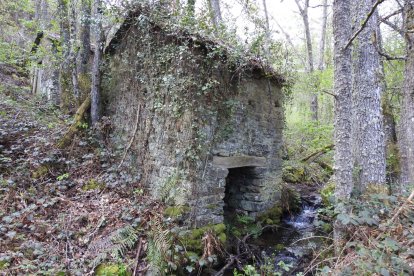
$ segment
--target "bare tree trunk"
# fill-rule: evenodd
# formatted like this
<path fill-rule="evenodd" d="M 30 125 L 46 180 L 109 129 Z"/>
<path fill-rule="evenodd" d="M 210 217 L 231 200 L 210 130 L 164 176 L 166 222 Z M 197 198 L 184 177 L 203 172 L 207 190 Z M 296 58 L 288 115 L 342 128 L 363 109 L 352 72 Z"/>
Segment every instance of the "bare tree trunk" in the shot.
<path fill-rule="evenodd" d="M 102 0 L 94 0 L 94 11 L 96 23 L 95 30 L 95 46 L 94 57 L 92 69 L 92 77 L 91 100 L 91 115 L 92 127 L 99 121 L 101 115 L 100 113 L 101 89 L 100 91 L 101 73 L 100 66 L 101 66 L 104 43 L 104 36 L 102 24 Z"/>
<path fill-rule="evenodd" d="M 305 0 L 302 8 L 299 0 L 295 0 L 296 3 L 302 18 L 304 26 L 306 43 L 308 58 L 308 72 L 312 74 L 314 71 L 313 53 L 312 40 L 310 31 L 309 20 L 308 10 L 309 8 L 309 0 Z M 318 98 L 316 93 L 312 91 L 311 96 L 310 103 L 311 117 L 313 121 L 317 122 L 318 120 Z"/>
<path fill-rule="evenodd" d="M 375 11 L 367 23 L 355 40 L 353 51 L 353 112 L 352 116 L 353 126 L 353 152 L 355 173 L 354 174 L 355 187 L 359 192 L 364 193 L 371 186 L 381 188 L 386 182 L 385 141 L 384 142 L 383 119 L 381 104 L 382 87 L 380 76 L 380 59 L 377 46 L 377 19 L 378 13 Z M 370 12 L 373 6 L 373 0 L 353 0 L 354 29 L 357 30 Z"/>
<path fill-rule="evenodd" d="M 210 10 L 212 14 L 213 25 L 217 28 L 219 27 L 222 22 L 222 18 L 220 4 L 220 0 L 209 0 L 209 2 Z"/>
<path fill-rule="evenodd" d="M 394 111 L 389 98 L 390 96 L 388 91 L 385 77 L 384 64 L 384 58 L 380 58 L 380 73 L 381 84 L 383 88 L 383 93 L 381 97 L 382 110 L 383 114 L 384 128 L 386 151 L 386 156 L 390 157 L 393 156 L 398 157 L 399 155 L 397 144 L 396 123 L 394 117 Z M 387 174 L 387 182 L 393 190 L 397 185 L 399 180 L 398 177 L 399 165 L 398 158 L 396 158 L 391 162 L 387 162 L 387 166 L 386 170 Z M 377 30 L 377 34 L 378 48 L 379 52 L 384 52 L 383 46 L 383 42 L 381 30 L 378 26 Z M 377 25 L 379 26 L 380 23 L 378 19 Z"/>
<path fill-rule="evenodd" d="M 321 31 L 321 36 L 319 50 L 319 55 L 318 70 L 323 70 L 325 67 L 324 59 L 325 57 L 326 34 L 327 23 L 328 11 L 328 0 L 324 0 L 323 3 L 323 13 Z"/>
<path fill-rule="evenodd" d="M 266 0 L 263 0 L 263 5 L 265 17 L 265 30 L 266 34 L 265 45 L 265 54 L 267 58 L 270 58 L 270 45 L 271 37 L 270 30 L 269 17 L 267 7 Z"/>
<path fill-rule="evenodd" d="M 62 62 L 60 68 L 60 75 L 59 79 L 60 89 L 60 97 L 59 101 L 61 107 L 64 112 L 68 112 L 70 104 L 70 64 L 69 60 L 70 50 L 70 25 L 68 17 L 68 8 L 66 0 L 58 0 L 58 8 L 60 24 L 60 31 L 62 46 Z"/>
<path fill-rule="evenodd" d="M 333 22 L 334 44 L 334 76 L 335 112 L 335 122 L 334 141 L 335 145 L 334 162 L 335 197 L 338 202 L 346 202 L 350 197 L 353 186 L 352 174 L 353 174 L 351 142 L 351 136 L 352 94 L 351 90 L 352 82 L 352 74 L 351 51 L 349 48 L 343 49 L 351 35 L 350 0 L 333 0 Z M 337 252 L 341 249 L 344 243 L 344 226 L 337 220 L 334 226 L 334 232 L 335 248 Z M 339 208 L 343 205 L 337 205 L 338 213 L 346 212 L 346 208 Z"/>
<path fill-rule="evenodd" d="M 407 57 L 406 59 L 403 89 L 403 101 L 401 109 L 400 142 L 401 164 L 401 182 L 403 190 L 410 184 L 414 184 L 414 77 L 414 33 L 408 30 L 414 29 L 414 0 L 406 0 L 404 10 L 404 18 L 405 36 Z"/>

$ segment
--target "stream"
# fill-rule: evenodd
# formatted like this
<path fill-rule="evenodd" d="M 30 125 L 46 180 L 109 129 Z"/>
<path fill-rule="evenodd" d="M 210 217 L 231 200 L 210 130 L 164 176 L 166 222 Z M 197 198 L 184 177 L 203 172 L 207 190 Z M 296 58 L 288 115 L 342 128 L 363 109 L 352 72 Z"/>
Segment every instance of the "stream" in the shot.
<path fill-rule="evenodd" d="M 320 195 L 312 192 L 311 194 L 301 197 L 302 201 L 301 212 L 292 215 L 286 214 L 283 218 L 280 228 L 275 231 L 264 232 L 260 237 L 251 243 L 260 248 L 262 257 L 266 260 L 266 264 L 274 264 L 275 270 L 285 275 L 294 275 L 299 272 L 303 271 L 312 259 L 312 254 L 314 250 L 318 248 L 321 241 L 317 238 L 309 238 L 313 236 L 318 236 L 317 230 L 313 223 L 321 203 Z M 290 267 L 289 272 L 283 269 L 284 263 Z"/>

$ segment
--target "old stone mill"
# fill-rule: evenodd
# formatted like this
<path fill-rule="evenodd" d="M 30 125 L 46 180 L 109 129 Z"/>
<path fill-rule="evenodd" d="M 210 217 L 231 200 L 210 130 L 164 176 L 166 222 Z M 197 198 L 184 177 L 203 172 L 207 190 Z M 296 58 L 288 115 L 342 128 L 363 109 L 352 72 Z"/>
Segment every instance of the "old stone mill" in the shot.
<path fill-rule="evenodd" d="M 231 48 L 199 36 L 184 32 L 169 33 L 159 26 L 149 21 L 141 11 L 137 10 L 129 14 L 106 48 L 107 60 L 104 83 L 105 113 L 114 120 L 113 143 L 123 149 L 130 143 L 130 149 L 126 152 L 124 165 L 147 187 L 152 196 L 181 211 L 185 217 L 185 224 L 197 227 L 212 224 L 222 223 L 226 216 L 237 214 L 247 215 L 254 218 L 276 205 L 280 199 L 282 130 L 284 122 L 282 86 L 284 78 L 271 71 L 259 58 L 246 58 L 240 53 L 235 59 Z"/>

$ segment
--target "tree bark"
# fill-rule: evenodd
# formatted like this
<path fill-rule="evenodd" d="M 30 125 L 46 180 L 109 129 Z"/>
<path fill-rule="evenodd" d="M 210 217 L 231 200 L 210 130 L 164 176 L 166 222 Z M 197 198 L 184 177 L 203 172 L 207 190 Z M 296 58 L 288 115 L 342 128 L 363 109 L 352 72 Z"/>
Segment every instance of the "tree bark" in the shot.
<path fill-rule="evenodd" d="M 77 44 L 77 28 L 76 24 L 77 18 L 76 4 L 75 1 L 70 1 L 70 21 L 69 19 L 70 25 L 70 52 L 69 56 L 71 71 L 72 82 L 73 94 L 77 102 L 77 106 L 81 105 L 80 98 L 80 94 L 78 78 L 77 65 L 77 57 L 78 53 Z"/>
<path fill-rule="evenodd" d="M 219 27 L 222 22 L 222 18 L 220 4 L 220 0 L 209 0 L 210 12 L 211 10 L 212 16 L 212 22 L 216 29 Z"/>
<path fill-rule="evenodd" d="M 321 33 L 321 37 L 319 45 L 319 55 L 318 70 L 322 71 L 325 67 L 325 55 L 326 35 L 327 22 L 328 12 L 328 0 L 324 0 L 323 3 L 323 13 L 322 20 Z"/>
<path fill-rule="evenodd" d="M 270 43 L 271 39 L 270 28 L 269 17 L 267 7 L 266 0 L 263 0 L 263 5 L 265 17 L 265 32 L 266 36 L 265 43 L 264 48 L 265 46 L 265 54 L 267 58 L 270 58 Z"/>
<path fill-rule="evenodd" d="M 412 31 L 414 28 L 414 0 L 406 0 L 404 10 L 404 19 L 406 50 L 407 57 L 405 67 L 403 89 L 403 101 L 401 109 L 400 141 L 401 165 L 401 180 L 402 188 L 405 189 L 410 184 L 414 184 L 414 77 L 414 34 Z"/>
<path fill-rule="evenodd" d="M 196 0 L 187 0 L 187 12 L 189 16 L 193 18 L 195 14 L 195 4 Z"/>
<path fill-rule="evenodd" d="M 350 6 L 350 0 L 333 0 L 333 7 L 334 58 L 334 73 L 335 109 L 335 120 L 334 141 L 335 145 L 334 160 L 334 175 L 333 179 L 335 182 L 335 197 L 338 202 L 346 202 L 350 197 L 353 186 L 353 181 L 352 176 L 353 170 L 352 161 L 351 138 L 352 92 L 351 94 L 352 78 L 351 50 L 344 47 L 351 35 Z M 337 220 L 334 225 L 334 236 L 336 252 L 339 252 L 343 245 L 344 241 L 344 226 Z M 342 207 L 338 203 L 337 208 L 339 213 L 346 212 L 346 208 Z"/>
<path fill-rule="evenodd" d="M 59 101 L 61 108 L 64 112 L 68 112 L 70 104 L 70 64 L 69 60 L 70 48 L 70 25 L 68 17 L 68 8 L 66 0 L 58 0 L 58 12 L 60 23 L 60 28 L 62 55 L 62 62 L 60 68 L 60 73 L 59 82 L 60 90 Z"/>
<path fill-rule="evenodd" d="M 81 74 L 86 74 L 88 71 L 88 65 L 90 57 L 91 49 L 91 43 L 90 39 L 91 25 L 90 26 L 91 18 L 91 4 L 90 0 L 82 0 L 81 4 L 82 8 L 82 12 L 81 29 L 80 33 L 81 39 L 81 44 L 82 46 L 80 52 L 80 60 L 78 72 Z"/>
<path fill-rule="evenodd" d="M 381 99 L 383 118 L 385 139 L 386 151 L 386 156 L 394 156 L 398 157 L 399 155 L 397 144 L 396 124 L 394 116 L 394 111 L 392 105 L 390 101 L 390 93 L 387 88 L 387 85 L 385 77 L 384 64 L 384 57 L 380 57 L 380 68 L 381 76 L 380 74 L 381 84 L 383 88 L 383 93 Z M 399 171 L 399 165 L 398 158 L 395 158 L 396 160 L 392 162 L 387 162 L 387 182 L 391 187 L 392 190 L 397 187 L 399 181 L 398 177 Z M 377 30 L 378 52 L 380 53 L 384 52 L 383 46 L 383 42 L 381 30 L 378 26 Z M 377 24 L 379 27 L 380 23 L 379 17 Z"/>
<path fill-rule="evenodd" d="M 100 113 L 101 89 L 100 91 L 101 73 L 100 66 L 101 66 L 104 43 L 104 36 L 102 24 L 102 0 L 94 0 L 94 7 L 96 24 L 95 29 L 95 47 L 93 64 L 92 69 L 92 77 L 91 100 L 91 115 L 92 127 L 99 121 L 100 117 Z"/>
<path fill-rule="evenodd" d="M 386 183 L 385 140 L 384 139 L 383 118 L 381 104 L 382 87 L 380 75 L 380 57 L 377 49 L 377 20 L 378 14 L 375 10 L 366 25 L 355 39 L 353 49 L 353 102 L 352 127 L 353 143 L 352 147 L 353 151 L 354 169 L 354 181 L 356 190 L 361 193 L 365 193 L 369 186 L 380 186 Z M 354 29 L 359 29 L 360 25 L 371 11 L 374 4 L 372 0 L 352 0 Z"/>

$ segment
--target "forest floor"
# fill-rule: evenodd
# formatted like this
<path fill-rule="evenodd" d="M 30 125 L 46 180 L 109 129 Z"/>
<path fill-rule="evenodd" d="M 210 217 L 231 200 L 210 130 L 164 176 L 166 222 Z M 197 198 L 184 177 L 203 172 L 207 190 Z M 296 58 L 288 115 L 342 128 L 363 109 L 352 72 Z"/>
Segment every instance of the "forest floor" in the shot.
<path fill-rule="evenodd" d="M 144 264 L 136 264 L 135 255 L 131 250 L 138 238 L 133 228 L 157 213 L 162 213 L 160 205 L 146 197 L 138 182 L 123 186 L 125 175 L 117 173 L 114 168 L 119 164 L 114 164 L 110 150 L 96 141 L 91 133 L 84 131 L 81 136 L 74 139 L 70 147 L 62 150 L 55 146 L 58 140 L 68 128 L 70 122 L 54 108 L 33 100 L 26 78 L 12 67 L 0 65 L 0 256 L 0 275 L 59 274 L 84 275 L 93 274 L 95 267 L 108 257 L 122 258 L 122 262 L 138 271 Z M 101 179 L 110 180 L 111 185 L 105 185 Z"/>

